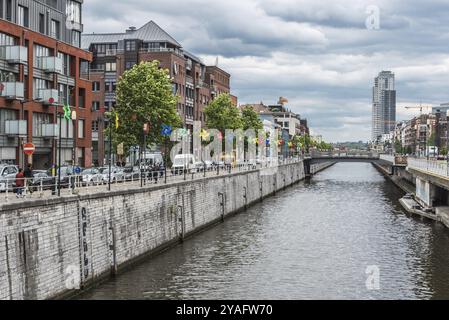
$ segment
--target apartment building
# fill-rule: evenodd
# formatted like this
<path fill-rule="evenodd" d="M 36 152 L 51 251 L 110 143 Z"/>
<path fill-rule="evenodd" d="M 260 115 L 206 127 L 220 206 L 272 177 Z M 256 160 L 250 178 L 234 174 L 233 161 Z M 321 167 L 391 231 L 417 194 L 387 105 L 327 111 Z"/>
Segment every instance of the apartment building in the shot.
<path fill-rule="evenodd" d="M 93 119 L 93 151 L 95 163 L 103 164 L 107 148 L 105 142 L 107 138 L 103 135 L 105 124 L 103 115 L 105 111 L 111 110 L 116 105 L 115 92 L 117 81 L 124 72 L 141 62 L 158 60 L 162 68 L 168 69 L 173 81 L 173 94 L 179 97 L 177 109 L 185 128 L 192 130 L 194 121 L 205 123 L 204 109 L 219 93 L 230 93 L 230 75 L 217 66 L 206 66 L 199 58 L 183 49 L 181 44 L 154 22 L 150 21 L 140 28 L 131 27 L 122 33 L 100 34 L 84 34 L 82 38 L 82 48 L 91 51 L 93 55 L 93 60 L 89 71 L 90 77 L 93 81 L 93 99 L 92 103 Z"/>
<path fill-rule="evenodd" d="M 80 49 L 80 40 L 83 27 L 81 16 L 83 0 L 0 0 L 0 162 L 17 164 L 21 166 L 31 162 L 36 169 L 46 169 L 58 162 L 59 156 L 58 147 L 59 136 L 61 136 L 61 163 L 87 166 L 91 165 L 91 111 L 87 106 L 91 106 L 91 82 L 80 76 L 80 70 L 89 64 L 92 59 L 92 53 Z M 36 149 L 34 155 L 29 157 L 24 156 L 22 144 L 32 142 Z M 73 116 L 71 121 L 63 119 L 63 105 L 69 105 Z"/>

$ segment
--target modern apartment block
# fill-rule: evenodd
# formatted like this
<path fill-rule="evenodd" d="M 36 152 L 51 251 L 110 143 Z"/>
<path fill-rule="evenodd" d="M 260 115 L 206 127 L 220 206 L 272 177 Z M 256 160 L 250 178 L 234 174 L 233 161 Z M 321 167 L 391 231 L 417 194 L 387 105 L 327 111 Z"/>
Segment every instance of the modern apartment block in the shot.
<path fill-rule="evenodd" d="M 123 33 L 99 34 L 84 34 L 82 38 L 82 48 L 91 51 L 93 55 L 93 61 L 89 69 L 90 77 L 93 81 L 93 100 L 92 104 L 93 118 L 93 151 L 95 163 L 101 166 L 105 161 L 105 138 L 103 133 L 105 125 L 103 114 L 114 107 L 116 103 L 115 92 L 117 81 L 124 72 L 141 62 L 158 60 L 162 68 L 168 69 L 173 81 L 173 94 L 179 97 L 177 108 L 186 129 L 193 129 L 193 121 L 200 121 L 205 122 L 204 108 L 220 93 L 230 93 L 230 74 L 216 66 L 206 66 L 199 58 L 183 49 L 181 44 L 177 41 L 154 22 L 150 21 L 139 29 L 131 27 Z"/>
<path fill-rule="evenodd" d="M 92 59 L 92 53 L 80 49 L 80 39 L 83 28 L 81 17 L 82 0 L 0 0 L 0 162 L 17 164 L 23 166 L 31 161 L 36 169 L 46 169 L 58 162 L 59 135 L 61 135 L 61 163 L 87 166 L 91 165 L 91 82 L 81 77 L 80 70 L 89 64 Z M 34 155 L 30 157 L 24 156 L 22 145 L 27 142 L 32 142 L 36 148 Z M 69 105 L 74 116 L 71 121 L 63 119 L 63 105 Z M 57 125 L 62 121 L 62 127 Z"/>
<path fill-rule="evenodd" d="M 389 71 L 382 71 L 375 79 L 375 83 L 373 89 L 373 101 L 372 124 L 372 140 L 375 141 L 384 134 L 388 134 L 395 129 L 396 119 L 396 101 L 395 78 L 393 73 Z"/>
<path fill-rule="evenodd" d="M 281 104 L 268 106 L 264 105 L 262 102 L 258 104 L 241 105 L 241 109 L 246 106 L 250 106 L 259 114 L 259 118 L 263 121 L 267 121 L 272 122 L 273 126 L 288 133 L 289 137 L 298 136 L 309 134 L 309 130 L 306 119 L 301 119 L 300 115 L 294 113 Z"/>

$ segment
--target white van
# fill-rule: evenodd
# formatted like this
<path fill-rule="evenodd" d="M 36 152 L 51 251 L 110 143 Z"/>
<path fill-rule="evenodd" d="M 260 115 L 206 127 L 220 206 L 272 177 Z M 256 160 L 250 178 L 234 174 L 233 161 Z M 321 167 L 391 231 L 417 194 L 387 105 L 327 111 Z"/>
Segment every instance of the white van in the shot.
<path fill-rule="evenodd" d="M 199 171 L 198 170 L 198 163 L 195 158 L 193 154 L 180 154 L 175 156 L 171 170 L 172 174 L 180 174 L 184 172 L 184 170 L 187 172 L 191 173 Z"/>

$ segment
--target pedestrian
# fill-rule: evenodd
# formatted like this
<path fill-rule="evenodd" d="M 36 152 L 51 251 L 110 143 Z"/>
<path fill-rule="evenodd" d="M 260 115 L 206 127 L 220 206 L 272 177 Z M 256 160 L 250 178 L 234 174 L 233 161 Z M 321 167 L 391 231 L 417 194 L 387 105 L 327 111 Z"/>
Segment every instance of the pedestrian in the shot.
<path fill-rule="evenodd" d="M 27 167 L 24 172 L 25 182 L 25 187 L 30 193 L 31 194 L 33 193 L 32 186 L 31 187 L 33 175 L 32 170 L 32 165 L 30 164 L 28 164 Z"/>
<path fill-rule="evenodd" d="M 21 167 L 16 175 L 15 185 L 16 189 L 16 197 L 19 198 L 23 198 L 24 179 L 24 175 L 23 170 Z"/>

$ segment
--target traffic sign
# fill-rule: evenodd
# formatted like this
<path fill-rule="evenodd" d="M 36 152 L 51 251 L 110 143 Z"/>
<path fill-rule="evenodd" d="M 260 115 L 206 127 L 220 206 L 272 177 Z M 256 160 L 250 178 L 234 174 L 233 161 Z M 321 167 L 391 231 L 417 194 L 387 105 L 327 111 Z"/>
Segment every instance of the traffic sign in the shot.
<path fill-rule="evenodd" d="M 32 143 L 25 143 L 23 146 L 23 151 L 25 155 L 32 155 L 35 151 L 35 145 Z"/>

